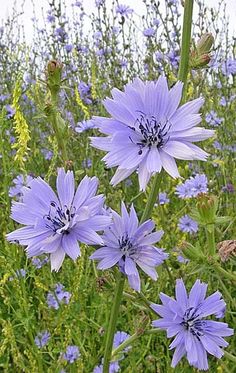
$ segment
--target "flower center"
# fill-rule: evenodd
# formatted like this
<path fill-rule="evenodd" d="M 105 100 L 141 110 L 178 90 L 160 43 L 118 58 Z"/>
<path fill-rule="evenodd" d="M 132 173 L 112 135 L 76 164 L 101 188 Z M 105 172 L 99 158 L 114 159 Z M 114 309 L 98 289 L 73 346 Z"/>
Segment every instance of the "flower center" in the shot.
<path fill-rule="evenodd" d="M 62 234 L 68 234 L 73 223 L 73 219 L 75 215 L 74 209 L 73 205 L 70 209 L 66 206 L 63 210 L 60 206 L 58 206 L 53 200 L 50 205 L 49 214 L 43 217 L 46 221 L 46 227 L 53 230 L 55 233 Z"/>
<path fill-rule="evenodd" d="M 189 307 L 191 308 L 187 309 L 183 317 L 183 321 L 182 324 L 186 330 L 190 331 L 191 333 L 198 338 L 204 335 L 203 329 L 204 331 L 204 325 L 205 321 L 203 320 L 198 320 L 199 316 L 197 312 L 197 309 L 193 307 Z"/>
<path fill-rule="evenodd" d="M 130 127 L 131 129 L 140 133 L 142 137 L 140 141 L 136 143 L 140 148 L 139 154 L 142 155 L 142 147 L 147 147 L 152 148 L 150 147 L 155 146 L 158 148 L 162 147 L 168 140 L 167 134 L 171 126 L 167 120 L 165 123 L 159 122 L 154 115 L 148 115 L 140 111 L 139 117 L 137 118 L 133 127 Z"/>
<path fill-rule="evenodd" d="M 129 238 L 127 234 L 126 236 L 122 236 L 122 237 L 118 239 L 120 249 L 123 255 L 123 256 L 130 257 L 137 252 L 136 251 L 136 250 L 132 243 L 131 243 Z"/>

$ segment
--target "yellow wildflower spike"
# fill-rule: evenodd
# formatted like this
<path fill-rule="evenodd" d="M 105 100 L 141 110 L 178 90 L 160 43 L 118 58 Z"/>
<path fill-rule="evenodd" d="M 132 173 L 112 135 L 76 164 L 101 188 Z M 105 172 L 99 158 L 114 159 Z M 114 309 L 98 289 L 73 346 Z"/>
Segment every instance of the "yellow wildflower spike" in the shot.
<path fill-rule="evenodd" d="M 14 88 L 13 95 L 13 103 L 12 105 L 15 110 L 14 121 L 14 128 L 16 135 L 17 140 L 15 144 L 12 145 L 12 148 L 17 150 L 14 160 L 20 165 L 21 169 L 25 170 L 24 169 L 24 164 L 29 150 L 28 145 L 28 143 L 30 139 L 30 133 L 28 125 L 21 111 L 20 105 L 19 102 L 22 93 L 21 88 L 21 79 L 18 79 Z"/>
<path fill-rule="evenodd" d="M 81 98 L 77 89 L 75 87 L 75 96 L 76 102 L 82 111 L 83 111 L 85 119 L 89 120 L 88 119 L 90 118 L 90 114 L 88 109 L 84 103 L 83 103 Z"/>

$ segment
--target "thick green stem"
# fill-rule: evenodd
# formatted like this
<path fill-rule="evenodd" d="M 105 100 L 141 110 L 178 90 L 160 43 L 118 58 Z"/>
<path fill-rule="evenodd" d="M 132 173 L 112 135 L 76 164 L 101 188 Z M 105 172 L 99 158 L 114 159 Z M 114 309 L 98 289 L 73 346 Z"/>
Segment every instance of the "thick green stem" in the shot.
<path fill-rule="evenodd" d="M 180 60 L 180 64 L 178 74 L 178 80 L 183 81 L 184 85 L 185 86 L 187 79 L 189 63 L 190 46 L 191 36 L 192 17 L 193 11 L 193 0 L 185 0 L 184 5 L 184 14 L 182 32 L 181 53 Z"/>
<path fill-rule="evenodd" d="M 109 324 L 106 336 L 106 340 L 104 358 L 103 369 L 103 373 L 109 373 L 109 367 L 111 358 L 113 342 L 115 331 L 119 310 L 120 305 L 125 281 L 125 276 L 121 273 L 119 271 L 118 275 L 116 288 L 113 303 L 111 312 L 110 317 Z"/>
<path fill-rule="evenodd" d="M 59 118 L 58 116 L 57 109 L 53 107 L 51 112 L 49 116 L 49 119 L 52 125 L 54 133 L 56 137 L 58 145 L 58 147 L 61 152 L 62 159 L 64 164 L 65 167 L 68 160 L 68 158 L 65 140 L 64 138 L 58 122 Z"/>
<path fill-rule="evenodd" d="M 207 245 L 207 254 L 211 254 L 209 255 L 213 256 L 215 255 L 215 248 L 216 250 L 215 241 L 215 228 L 213 224 L 210 228 L 206 227 L 206 231 Z"/>
<path fill-rule="evenodd" d="M 157 173 L 154 178 L 154 179 L 149 197 L 142 216 L 140 222 L 142 223 L 149 219 L 152 212 L 153 207 L 156 201 L 159 190 L 160 185 L 162 176 L 162 173 Z"/>

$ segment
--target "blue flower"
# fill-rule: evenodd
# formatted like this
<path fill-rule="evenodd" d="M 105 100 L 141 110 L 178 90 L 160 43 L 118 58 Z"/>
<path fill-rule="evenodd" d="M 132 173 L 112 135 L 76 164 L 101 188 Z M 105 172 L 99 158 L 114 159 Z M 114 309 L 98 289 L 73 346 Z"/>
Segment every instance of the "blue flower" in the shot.
<path fill-rule="evenodd" d="M 12 218 L 19 223 L 26 225 L 25 227 L 18 229 L 7 235 L 7 239 L 12 242 L 16 241 L 26 247 L 28 257 L 38 256 L 45 253 L 50 253 L 51 270 L 59 271 L 66 254 L 75 261 L 80 254 L 79 241 L 89 245 L 102 245 L 103 241 L 96 231 L 101 231 L 110 224 L 110 218 L 102 214 L 104 199 L 102 195 L 95 196 L 98 188 L 98 181 L 96 177 L 90 178 L 85 176 L 75 192 L 75 188 L 74 175 L 72 171 L 65 172 L 62 168 L 58 170 L 57 185 L 58 197 L 47 183 L 39 177 L 32 180 L 30 184 L 30 189 L 25 187 L 22 202 L 13 202 L 12 211 Z"/>
<path fill-rule="evenodd" d="M 62 355 L 63 359 L 67 361 L 71 364 L 80 357 L 80 352 L 78 347 L 74 345 L 70 345 L 72 346 L 68 346 L 65 353 Z"/>
<path fill-rule="evenodd" d="M 8 120 L 9 119 L 13 118 L 15 114 L 15 110 L 11 105 L 7 104 L 6 106 L 5 104 L 5 108 L 7 112 L 6 116 Z"/>
<path fill-rule="evenodd" d="M 93 120 L 85 120 L 81 122 L 78 122 L 76 128 L 75 126 L 75 130 L 77 133 L 81 133 L 85 132 L 89 130 L 98 128 L 95 121 Z"/>
<path fill-rule="evenodd" d="M 192 234 L 192 233 L 196 233 L 198 230 L 198 226 L 197 222 L 192 219 L 187 215 L 185 215 L 179 219 L 178 227 L 181 231 Z"/>
<path fill-rule="evenodd" d="M 40 348 L 44 347 L 48 342 L 51 336 L 49 332 L 47 331 L 42 332 L 38 333 L 34 340 L 37 347 Z"/>
<path fill-rule="evenodd" d="M 232 74 L 232 75 L 236 74 L 236 59 L 231 58 L 227 59 L 223 64 L 222 67 L 222 71 L 223 75 L 228 76 Z"/>
<path fill-rule="evenodd" d="M 207 114 L 205 119 L 208 124 L 212 126 L 218 126 L 222 123 L 223 119 L 218 117 L 217 118 L 217 113 L 214 111 L 212 110 Z"/>
<path fill-rule="evenodd" d="M 131 336 L 127 333 L 122 331 L 117 331 L 114 336 L 113 345 L 113 349 L 115 349 L 126 340 Z M 124 352 L 128 352 L 132 347 L 133 346 L 129 346 L 124 349 Z"/>
<path fill-rule="evenodd" d="M 167 57 L 170 63 L 173 67 L 173 68 L 178 69 L 180 57 L 177 52 L 178 51 L 173 50 L 167 53 Z"/>
<path fill-rule="evenodd" d="M 65 49 L 67 53 L 70 53 L 73 49 L 73 45 L 69 44 L 67 44 L 66 46 L 65 44 Z"/>
<path fill-rule="evenodd" d="M 137 215 L 132 205 L 129 215 L 123 202 L 122 204 L 121 211 L 121 216 L 114 211 L 112 213 L 113 221 L 109 228 L 104 231 L 104 235 L 102 237 L 104 242 L 103 247 L 95 251 L 89 259 L 99 260 L 98 269 L 104 270 L 112 267 L 118 263 L 121 272 L 127 275 L 130 286 L 136 291 L 140 291 L 140 277 L 136 265 L 137 265 L 148 275 L 154 280 L 157 280 L 157 275 L 155 267 L 163 263 L 163 261 L 169 256 L 160 249 L 152 245 L 160 240 L 163 234 L 163 231 L 152 232 L 155 226 L 154 222 L 150 219 L 139 226 Z"/>
<path fill-rule="evenodd" d="M 220 105 L 225 107 L 226 105 L 227 107 L 227 101 L 225 97 L 223 95 L 220 100 Z"/>
<path fill-rule="evenodd" d="M 207 370 L 208 366 L 207 353 L 208 353 L 218 358 L 222 357 L 224 353 L 221 347 L 227 347 L 228 343 L 222 338 L 233 334 L 233 329 L 228 328 L 228 324 L 221 322 L 206 319 L 207 316 L 221 314 L 226 305 L 222 297 L 220 292 L 216 292 L 206 298 L 207 284 L 201 283 L 198 279 L 193 286 L 188 296 L 182 279 L 178 279 L 176 282 L 175 292 L 176 300 L 160 292 L 160 298 L 163 305 L 151 304 L 151 308 L 163 318 L 153 321 L 152 326 L 163 329 L 167 331 L 167 337 L 176 337 L 170 345 L 170 349 L 175 349 L 171 365 L 174 369 L 184 355 L 186 355 L 189 364 L 194 367 L 201 370 Z"/>
<path fill-rule="evenodd" d="M 12 197 L 16 197 L 20 200 L 23 195 L 23 191 L 24 187 L 30 187 L 30 183 L 33 179 L 33 177 L 29 175 L 23 176 L 25 175 L 19 174 L 14 180 L 13 178 L 13 182 L 14 186 L 10 187 L 9 190 L 9 196 Z"/>
<path fill-rule="evenodd" d="M 55 21 L 55 16 L 53 15 L 51 10 L 48 10 L 47 13 L 47 17 L 46 18 L 47 22 L 52 23 Z"/>
<path fill-rule="evenodd" d="M 9 281 L 13 281 L 15 277 L 16 278 L 21 279 L 21 278 L 25 278 L 27 271 L 25 269 L 21 268 L 22 269 L 17 269 L 15 272 L 15 276 L 13 277 L 12 275 L 9 279 Z"/>
<path fill-rule="evenodd" d="M 192 183 L 189 179 L 184 182 L 185 183 L 179 184 L 176 188 L 176 192 L 175 192 L 178 196 L 179 198 L 183 199 L 188 198 L 193 196 L 192 193 Z"/>
<path fill-rule="evenodd" d="M 121 4 L 119 5 L 117 5 L 116 9 L 116 13 L 119 14 L 124 17 L 128 17 L 129 15 L 133 13 L 133 8 L 132 10 L 129 6 Z"/>
<path fill-rule="evenodd" d="M 140 189 L 145 190 L 150 177 L 164 168 L 173 178 L 180 177 L 174 158 L 189 160 L 206 160 L 207 153 L 192 143 L 201 141 L 212 136 L 214 131 L 195 126 L 202 120 L 198 112 L 203 103 L 203 98 L 196 99 L 178 108 L 182 93 L 182 82 L 177 82 L 173 88 L 168 89 L 166 77 L 160 76 L 157 82 L 144 82 L 137 78 L 133 83 L 126 85 L 124 93 L 116 89 L 112 89 L 113 99 L 106 99 L 104 103 L 107 110 L 113 118 L 95 117 L 99 130 L 109 137 L 91 137 L 92 145 L 97 148 L 109 152 L 103 159 L 108 167 L 119 167 L 111 181 L 114 186 L 137 170 L 138 172 Z"/>
<path fill-rule="evenodd" d="M 193 197 L 195 197 L 202 193 L 207 193 L 208 189 L 208 180 L 205 174 L 198 174 L 194 176 L 196 177 L 192 177 L 191 176 L 190 181 L 192 185 L 191 190 L 192 188 L 192 193 Z"/>
<path fill-rule="evenodd" d="M 127 339 L 131 336 L 130 335 L 122 331 L 117 331 L 114 336 L 113 345 L 113 349 L 115 349 Z M 114 373 L 119 371 L 120 369 L 119 365 L 117 360 L 110 362 L 109 371 L 109 373 Z M 93 373 L 102 373 L 103 371 L 103 361 L 102 359 L 102 364 L 99 365 L 94 368 Z M 129 346 L 124 349 L 124 352 L 127 352 L 133 347 Z M 124 355 L 120 354 L 119 356 L 119 360 L 122 360 L 124 357 Z"/>
<path fill-rule="evenodd" d="M 167 196 L 167 193 L 165 192 L 160 192 L 159 195 L 159 204 L 161 205 L 165 205 L 163 204 L 169 203 L 170 200 L 169 199 Z"/>
<path fill-rule="evenodd" d="M 55 36 L 57 37 L 59 41 L 63 43 L 67 40 L 68 36 L 68 35 L 65 30 L 61 27 L 59 27 L 55 29 Z"/>
<path fill-rule="evenodd" d="M 95 3 L 96 7 L 100 7 L 100 6 L 104 5 L 105 1 L 106 0 L 95 0 Z"/>
<path fill-rule="evenodd" d="M 111 362 L 109 366 L 109 373 L 114 373 L 119 372 L 120 368 L 118 362 L 116 361 L 112 362 Z M 103 373 L 103 364 L 99 364 L 101 365 L 95 367 L 93 371 L 93 373 Z"/>
<path fill-rule="evenodd" d="M 83 160 L 82 163 L 82 167 L 85 168 L 91 168 L 92 166 L 92 160 L 89 158 L 87 158 Z"/>
<path fill-rule="evenodd" d="M 155 35 L 155 30 L 152 28 L 148 28 L 143 31 L 143 35 L 146 37 L 151 37 Z"/>
<path fill-rule="evenodd" d="M 234 185 L 231 183 L 227 183 L 226 185 L 222 187 L 222 190 L 223 192 L 234 193 L 235 191 Z"/>

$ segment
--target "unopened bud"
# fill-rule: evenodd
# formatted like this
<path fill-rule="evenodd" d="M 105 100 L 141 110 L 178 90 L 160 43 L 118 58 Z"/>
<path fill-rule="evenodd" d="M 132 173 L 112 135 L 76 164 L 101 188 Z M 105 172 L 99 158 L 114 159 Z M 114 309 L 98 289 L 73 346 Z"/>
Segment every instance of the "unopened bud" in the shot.
<path fill-rule="evenodd" d="M 62 63 L 56 60 L 50 60 L 47 65 L 47 73 L 48 75 L 52 75 L 59 72 L 60 73 L 61 73 L 63 65 L 62 64 Z"/>
<path fill-rule="evenodd" d="M 197 44 L 190 54 L 190 67 L 194 69 L 202 68 L 206 66 L 207 66 L 211 59 L 211 57 L 210 52 L 213 45 L 214 41 L 213 35 L 209 33 L 206 33 L 202 35 L 202 36 L 197 43 Z"/>
<path fill-rule="evenodd" d="M 197 52 L 199 55 L 203 55 L 208 53 L 210 52 L 212 47 L 214 43 L 214 39 L 213 35 L 209 33 L 204 33 L 197 43 L 196 48 Z"/>
<path fill-rule="evenodd" d="M 210 55 L 208 54 L 204 54 L 202 55 L 201 55 L 192 59 L 191 63 L 191 67 L 196 69 L 197 68 L 202 68 L 206 66 L 207 66 L 211 59 Z"/>
<path fill-rule="evenodd" d="M 51 92 L 52 95 L 57 95 L 59 92 L 61 83 L 62 71 L 63 65 L 61 62 L 54 60 L 52 60 L 48 62 L 46 72 L 46 78 L 48 87 Z"/>
<path fill-rule="evenodd" d="M 194 261 L 200 262 L 204 262 L 205 258 L 201 250 L 200 249 L 195 247 L 188 242 L 183 242 L 180 247 L 182 252 L 186 258 L 191 260 Z"/>
<path fill-rule="evenodd" d="M 215 224 L 216 218 L 216 214 L 218 206 L 218 200 L 216 196 L 212 195 L 205 194 L 201 194 L 198 198 L 196 205 L 200 220 L 199 223 L 204 225 L 205 224 Z"/>

